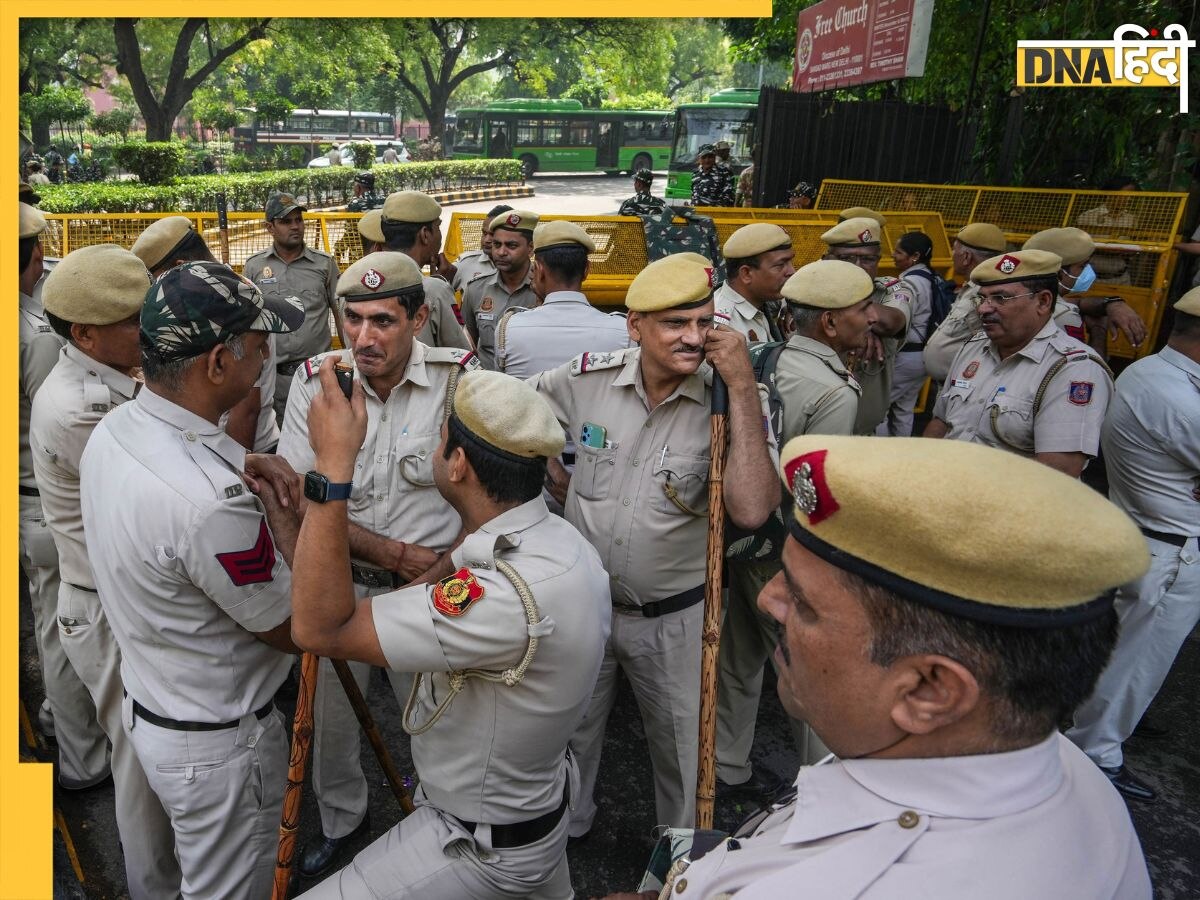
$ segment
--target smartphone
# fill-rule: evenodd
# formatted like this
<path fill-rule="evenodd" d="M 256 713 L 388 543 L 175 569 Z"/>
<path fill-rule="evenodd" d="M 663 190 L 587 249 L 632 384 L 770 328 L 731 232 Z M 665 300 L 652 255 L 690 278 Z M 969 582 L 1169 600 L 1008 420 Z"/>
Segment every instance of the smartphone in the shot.
<path fill-rule="evenodd" d="M 605 427 L 588 422 L 584 422 L 580 434 L 580 439 L 579 443 L 584 446 L 600 449 L 604 448 L 606 441 L 606 431 Z"/>
<path fill-rule="evenodd" d="M 342 363 L 335 364 L 335 372 L 340 388 L 348 400 L 351 398 L 353 389 L 353 368 Z"/>

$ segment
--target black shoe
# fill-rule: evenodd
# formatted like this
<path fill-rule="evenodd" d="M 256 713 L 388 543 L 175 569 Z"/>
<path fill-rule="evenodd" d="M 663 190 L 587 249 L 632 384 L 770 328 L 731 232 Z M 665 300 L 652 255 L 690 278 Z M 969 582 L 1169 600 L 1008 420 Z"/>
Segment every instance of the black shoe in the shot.
<path fill-rule="evenodd" d="M 1148 802 L 1156 799 L 1157 795 L 1155 791 L 1132 774 L 1125 766 L 1123 765 L 1114 768 L 1100 767 L 1102 772 L 1106 775 L 1114 787 L 1125 797 Z"/>
<path fill-rule="evenodd" d="M 1140 738 L 1155 739 L 1160 739 L 1170 735 L 1170 729 L 1155 724 L 1150 720 L 1143 718 L 1134 730 L 1133 735 Z"/>
<path fill-rule="evenodd" d="M 299 873 L 306 878 L 315 878 L 324 874 L 341 862 L 341 852 L 356 840 L 369 832 L 370 826 L 368 813 L 356 828 L 347 835 L 337 838 L 330 838 L 323 835 L 315 844 L 306 845 L 301 855 L 299 866 Z"/>
<path fill-rule="evenodd" d="M 85 780 L 74 780 L 59 774 L 58 779 L 59 786 L 62 790 L 74 793 L 81 793 L 112 785 L 112 777 L 111 770 L 107 769 L 104 774 L 96 778 Z"/>
<path fill-rule="evenodd" d="M 737 784 L 730 785 L 725 783 L 718 778 L 716 782 L 717 790 L 723 794 L 732 797 L 749 797 L 768 802 L 784 790 L 787 786 L 783 781 L 768 770 L 752 766 L 751 775 L 747 781 Z"/>

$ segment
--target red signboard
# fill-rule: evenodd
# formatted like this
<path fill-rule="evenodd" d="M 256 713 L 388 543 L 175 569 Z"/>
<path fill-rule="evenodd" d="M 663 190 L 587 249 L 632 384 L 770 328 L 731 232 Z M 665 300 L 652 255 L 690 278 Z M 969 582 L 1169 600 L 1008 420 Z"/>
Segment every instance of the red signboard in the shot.
<path fill-rule="evenodd" d="M 923 74 L 934 0 L 825 0 L 798 13 L 797 44 L 792 89 L 797 92 L 812 92 Z"/>

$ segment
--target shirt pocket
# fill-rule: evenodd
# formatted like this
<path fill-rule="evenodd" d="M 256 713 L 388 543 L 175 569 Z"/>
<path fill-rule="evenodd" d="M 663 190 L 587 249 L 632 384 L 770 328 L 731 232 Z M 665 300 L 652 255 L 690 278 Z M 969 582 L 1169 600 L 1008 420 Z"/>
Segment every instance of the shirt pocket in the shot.
<path fill-rule="evenodd" d="M 708 478 L 710 463 L 709 456 L 668 452 L 654 460 L 654 485 L 651 491 L 650 502 L 654 509 L 669 515 L 690 515 L 699 517 L 706 515 L 708 506 Z"/>
<path fill-rule="evenodd" d="M 397 447 L 397 467 L 400 478 L 409 484 L 419 487 L 434 487 L 433 466 L 433 458 L 440 440 L 440 433 L 430 433 L 423 435 L 411 436 Z"/>
<path fill-rule="evenodd" d="M 575 467 L 571 480 L 571 486 L 580 499 L 591 500 L 602 500 L 607 497 L 613 480 L 616 464 L 616 450 L 588 447 L 577 443 Z"/>
<path fill-rule="evenodd" d="M 984 410 L 985 422 L 980 424 L 999 442 L 1012 449 L 1031 454 L 1035 449 L 1034 440 L 1033 399 L 1019 398 L 1002 392 L 997 394 Z"/>

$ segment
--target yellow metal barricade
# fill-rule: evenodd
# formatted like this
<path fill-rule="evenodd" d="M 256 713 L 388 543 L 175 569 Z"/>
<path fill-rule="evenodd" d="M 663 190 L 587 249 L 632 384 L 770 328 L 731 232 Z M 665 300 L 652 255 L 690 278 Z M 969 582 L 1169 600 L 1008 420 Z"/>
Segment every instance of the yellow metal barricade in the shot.
<path fill-rule="evenodd" d="M 1172 246 L 1177 240 L 1187 198 L 1185 193 L 1086 191 L 958 185 L 868 182 L 825 179 L 815 205 L 826 213 L 857 205 L 880 209 L 927 209 L 939 211 L 951 236 L 969 222 L 989 222 L 1004 231 L 1012 249 L 1018 248 L 1031 234 L 1049 227 L 1076 226 L 1090 233 L 1098 245 L 1092 262 L 1098 277 L 1088 296 L 1119 296 L 1137 311 L 1147 326 L 1149 337 L 1135 351 L 1121 335 L 1108 346 L 1111 355 L 1133 359 L 1153 351 L 1178 257 Z"/>

